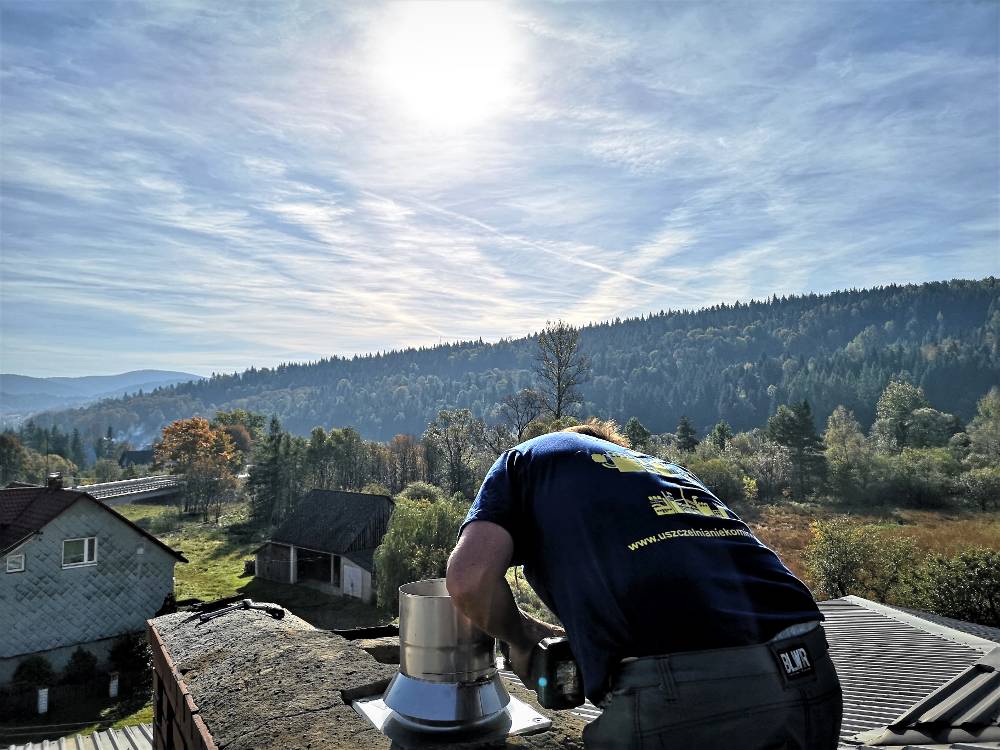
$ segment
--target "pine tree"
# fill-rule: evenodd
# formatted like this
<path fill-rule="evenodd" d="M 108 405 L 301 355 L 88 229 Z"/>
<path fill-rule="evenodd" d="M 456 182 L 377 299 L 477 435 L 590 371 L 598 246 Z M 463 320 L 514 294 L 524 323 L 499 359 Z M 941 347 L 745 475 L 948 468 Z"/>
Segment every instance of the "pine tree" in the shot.
<path fill-rule="evenodd" d="M 789 448 L 800 499 L 804 499 L 817 482 L 822 479 L 825 472 L 825 461 L 823 453 L 823 445 L 816 431 L 811 409 L 806 399 L 795 404 L 790 408 L 785 405 L 780 406 L 775 415 L 768 420 L 768 435 L 774 441 Z"/>
<path fill-rule="evenodd" d="M 70 454 L 69 459 L 81 469 L 85 466 L 86 458 L 79 429 L 74 428 L 72 434 L 70 445 Z"/>
<path fill-rule="evenodd" d="M 725 420 L 722 420 L 715 425 L 709 434 L 707 439 L 720 451 L 724 451 L 730 439 L 734 436 L 732 428 Z"/>
<path fill-rule="evenodd" d="M 677 444 L 679 449 L 686 452 L 693 452 L 699 442 L 695 428 L 689 419 L 686 415 L 682 415 L 678 424 L 676 432 Z"/>

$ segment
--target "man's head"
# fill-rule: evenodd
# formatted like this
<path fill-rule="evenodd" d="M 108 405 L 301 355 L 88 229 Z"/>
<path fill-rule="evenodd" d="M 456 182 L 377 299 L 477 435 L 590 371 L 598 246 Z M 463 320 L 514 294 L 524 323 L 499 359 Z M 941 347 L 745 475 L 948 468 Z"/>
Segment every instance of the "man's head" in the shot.
<path fill-rule="evenodd" d="M 608 441 L 627 448 L 631 446 L 627 438 L 619 432 L 618 426 L 614 420 L 600 420 L 596 418 L 591 418 L 585 423 L 565 428 L 561 431 L 578 433 L 587 435 Z"/>

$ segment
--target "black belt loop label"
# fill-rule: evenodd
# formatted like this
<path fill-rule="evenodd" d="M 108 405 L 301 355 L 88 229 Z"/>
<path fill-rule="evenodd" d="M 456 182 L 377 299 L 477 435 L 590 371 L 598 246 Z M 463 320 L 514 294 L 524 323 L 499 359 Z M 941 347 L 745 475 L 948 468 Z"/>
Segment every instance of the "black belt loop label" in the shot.
<path fill-rule="evenodd" d="M 813 674 L 814 670 L 812 658 L 803 643 L 796 644 L 775 650 L 779 665 L 787 679 L 794 679 Z"/>

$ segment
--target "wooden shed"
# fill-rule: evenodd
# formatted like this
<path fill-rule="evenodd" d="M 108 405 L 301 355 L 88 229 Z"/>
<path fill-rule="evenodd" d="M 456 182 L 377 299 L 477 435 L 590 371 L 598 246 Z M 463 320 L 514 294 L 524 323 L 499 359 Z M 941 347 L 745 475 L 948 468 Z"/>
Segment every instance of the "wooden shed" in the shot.
<path fill-rule="evenodd" d="M 328 593 L 351 596 L 370 602 L 374 601 L 373 574 L 373 558 L 375 549 L 385 535 L 394 504 L 388 496 L 333 490 L 312 490 L 289 517 L 276 529 L 271 539 L 256 551 L 256 577 L 281 583 L 307 585 Z"/>

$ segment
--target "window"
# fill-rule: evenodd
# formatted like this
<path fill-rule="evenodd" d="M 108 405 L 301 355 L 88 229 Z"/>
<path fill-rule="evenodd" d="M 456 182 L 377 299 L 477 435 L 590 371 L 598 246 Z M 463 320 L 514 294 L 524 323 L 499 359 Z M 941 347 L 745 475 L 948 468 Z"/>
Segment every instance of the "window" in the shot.
<path fill-rule="evenodd" d="M 97 560 L 97 541 L 96 537 L 90 537 L 86 538 L 82 538 L 63 540 L 63 567 L 71 567 L 96 564 Z"/>
<path fill-rule="evenodd" d="M 6 572 L 9 573 L 23 572 L 25 569 L 25 554 L 11 554 L 6 557 Z"/>

